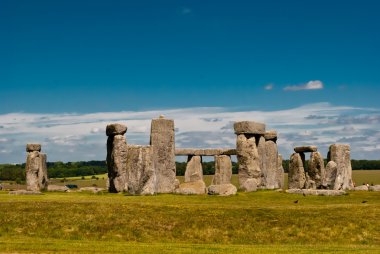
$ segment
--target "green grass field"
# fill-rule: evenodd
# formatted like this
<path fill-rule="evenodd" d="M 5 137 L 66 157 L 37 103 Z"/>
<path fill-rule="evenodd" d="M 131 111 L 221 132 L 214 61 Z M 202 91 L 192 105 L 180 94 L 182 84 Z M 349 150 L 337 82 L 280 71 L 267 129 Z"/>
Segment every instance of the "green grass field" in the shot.
<path fill-rule="evenodd" d="M 313 253 L 317 252 L 328 253 L 376 253 L 380 248 L 380 193 L 357 191 L 344 196 L 330 197 L 305 196 L 268 191 L 260 191 L 252 193 L 239 193 L 234 197 L 165 195 L 145 196 L 126 196 L 122 194 L 58 193 L 48 193 L 38 196 L 12 196 L 3 191 L 0 194 L 0 253 L 57 253 L 61 252 L 104 253 L 110 252 L 115 253 L 197 253 Z"/>

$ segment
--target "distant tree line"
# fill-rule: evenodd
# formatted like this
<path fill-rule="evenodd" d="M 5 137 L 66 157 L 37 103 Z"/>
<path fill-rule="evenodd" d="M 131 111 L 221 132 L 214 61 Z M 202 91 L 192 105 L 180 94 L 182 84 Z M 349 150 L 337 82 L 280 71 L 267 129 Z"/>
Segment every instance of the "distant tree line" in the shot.
<path fill-rule="evenodd" d="M 59 178 L 94 175 L 107 173 L 107 166 L 105 161 L 81 161 L 79 162 L 48 162 L 47 165 L 49 178 Z M 0 164 L 0 180 L 9 180 L 19 182 L 25 181 L 25 163 L 21 164 Z M 380 170 L 380 160 L 352 160 L 351 162 L 353 170 Z M 202 162 L 203 172 L 204 175 L 213 175 L 215 172 L 215 165 L 214 161 Z M 177 176 L 182 176 L 185 174 L 186 166 L 186 162 L 176 162 L 176 172 Z M 238 163 L 232 161 L 232 168 L 233 174 L 238 174 Z M 289 160 L 283 160 L 283 166 L 286 173 L 288 170 Z M 327 162 L 325 159 L 325 165 Z"/>

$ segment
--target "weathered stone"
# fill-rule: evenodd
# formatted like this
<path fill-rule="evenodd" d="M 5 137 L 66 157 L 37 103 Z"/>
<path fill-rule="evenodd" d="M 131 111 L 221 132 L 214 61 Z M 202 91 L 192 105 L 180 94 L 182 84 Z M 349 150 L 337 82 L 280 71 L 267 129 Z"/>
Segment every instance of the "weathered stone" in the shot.
<path fill-rule="evenodd" d="M 302 189 L 289 189 L 285 192 L 292 194 L 312 195 L 319 196 L 338 196 L 345 195 L 346 193 L 345 191 L 339 190 L 320 190 Z"/>
<path fill-rule="evenodd" d="M 252 192 L 257 191 L 258 187 L 257 180 L 258 179 L 250 178 L 248 179 L 240 185 L 240 189 L 245 192 Z"/>
<path fill-rule="evenodd" d="M 337 172 L 334 186 L 334 190 L 348 190 L 353 189 L 354 185 L 352 179 L 352 171 L 350 155 L 350 146 L 342 144 L 334 144 L 329 147 L 328 161 L 334 161 L 337 165 Z"/>
<path fill-rule="evenodd" d="M 225 184 L 229 184 L 231 183 L 232 171 L 232 164 L 230 156 L 226 155 L 217 155 L 213 158 L 215 158 L 215 173 L 212 180 L 212 184 L 215 185 Z"/>
<path fill-rule="evenodd" d="M 107 156 L 108 178 L 108 191 L 114 193 L 126 191 L 128 190 L 127 179 L 127 173 L 126 169 L 127 163 L 127 143 L 125 137 L 121 135 L 110 135 L 107 140 Z"/>
<path fill-rule="evenodd" d="M 15 191 L 11 191 L 7 194 L 14 195 L 41 195 L 43 194 L 39 191 L 22 190 L 21 190 L 17 190 Z"/>
<path fill-rule="evenodd" d="M 29 152 L 37 151 L 40 152 L 41 150 L 41 144 L 27 144 L 26 147 L 26 151 Z"/>
<path fill-rule="evenodd" d="M 360 185 L 362 186 L 358 186 L 354 187 L 354 190 L 357 191 L 368 191 L 369 189 L 370 188 L 366 185 Z"/>
<path fill-rule="evenodd" d="M 239 135 L 240 134 L 255 134 L 264 135 L 265 133 L 265 124 L 252 121 L 243 121 L 239 122 L 235 122 L 234 124 L 234 128 L 235 134 Z"/>
<path fill-rule="evenodd" d="M 271 140 L 275 142 L 277 141 L 277 131 L 273 130 L 269 130 L 271 131 L 266 131 L 264 135 L 265 140 Z"/>
<path fill-rule="evenodd" d="M 265 142 L 265 152 L 263 157 L 264 163 L 263 162 L 265 171 L 263 171 L 264 176 L 265 180 L 265 188 L 268 189 L 272 189 L 279 188 L 279 186 L 276 181 L 276 174 L 278 170 L 278 150 L 277 145 L 274 141 L 270 140 L 269 140 Z"/>
<path fill-rule="evenodd" d="M 202 159 L 201 157 L 202 156 L 188 156 L 188 159 L 186 167 L 185 176 L 185 182 L 192 182 L 199 181 L 203 181 Z"/>
<path fill-rule="evenodd" d="M 216 185 L 210 185 L 208 188 L 208 194 L 211 195 L 228 196 L 232 195 L 236 195 L 237 191 L 237 189 L 234 185 L 230 184 L 220 184 Z"/>
<path fill-rule="evenodd" d="M 105 190 L 104 188 L 92 187 L 83 187 L 78 190 L 80 192 L 86 191 L 85 192 L 99 193 Z"/>
<path fill-rule="evenodd" d="M 323 184 L 323 180 L 325 176 L 325 173 L 324 160 L 320 153 L 318 152 L 312 152 L 310 156 L 310 160 L 308 162 L 308 170 L 307 175 L 308 173 L 309 180 L 312 180 L 315 184 L 315 188 L 320 189 L 321 188 Z"/>
<path fill-rule="evenodd" d="M 306 179 L 303 164 L 302 155 L 298 153 L 293 153 L 290 158 L 289 164 L 288 183 L 289 189 L 302 189 L 305 187 Z"/>
<path fill-rule="evenodd" d="M 47 190 L 47 191 L 56 192 L 68 192 L 69 190 L 69 188 L 65 186 L 53 185 L 48 185 Z"/>
<path fill-rule="evenodd" d="M 325 171 L 325 175 L 323 183 L 323 187 L 327 189 L 332 189 L 334 188 L 337 171 L 337 164 L 333 161 L 329 161 L 326 166 Z"/>
<path fill-rule="evenodd" d="M 239 165 L 239 170 L 238 175 L 240 188 L 245 191 L 249 191 L 254 189 L 261 185 L 261 171 L 259 163 L 260 163 L 259 159 L 258 152 L 256 145 L 256 140 L 254 136 L 248 138 L 243 134 L 237 135 L 237 157 Z M 255 181 L 251 181 L 247 183 L 245 182 L 251 179 Z"/>
<path fill-rule="evenodd" d="M 282 155 L 279 154 L 278 157 L 277 170 L 275 178 L 276 188 L 284 189 L 284 175 L 283 160 Z"/>
<path fill-rule="evenodd" d="M 207 193 L 207 189 L 205 184 L 203 181 L 199 180 L 200 181 L 188 182 L 182 183 L 180 184 L 178 189 L 175 190 L 175 193 L 179 194 L 190 195 L 198 195 L 205 194 Z"/>
<path fill-rule="evenodd" d="M 261 188 L 265 189 L 266 184 L 266 180 L 267 170 L 265 160 L 265 156 L 266 150 L 265 152 L 266 147 L 265 144 L 265 140 L 264 136 L 257 136 L 256 138 L 256 142 L 258 139 L 257 146 L 258 158 L 259 166 L 261 171 L 261 175 L 260 186 L 256 186 L 259 188 Z"/>
<path fill-rule="evenodd" d="M 127 126 L 122 124 L 116 123 L 111 124 L 107 125 L 106 130 L 106 135 L 109 136 L 120 135 L 124 135 L 127 131 Z"/>
<path fill-rule="evenodd" d="M 301 146 L 299 147 L 295 147 L 294 150 L 296 153 L 305 152 L 315 152 L 317 151 L 317 147 L 315 146 Z"/>
<path fill-rule="evenodd" d="M 369 186 L 368 189 L 370 191 L 380 191 L 380 185 L 376 185 L 372 186 Z"/>
<path fill-rule="evenodd" d="M 174 125 L 174 121 L 169 119 L 160 118 L 152 120 L 151 129 L 150 144 L 153 150 L 153 163 L 156 173 L 156 182 L 157 180 L 156 189 L 157 193 L 172 193 L 175 189 L 176 170 L 175 157 L 175 144 Z"/>
<path fill-rule="evenodd" d="M 193 149 L 186 148 L 182 149 L 176 149 L 175 151 L 175 155 L 179 156 L 183 155 L 185 156 L 189 155 L 204 156 L 226 155 L 236 155 L 236 149 L 228 148 L 223 148 L 199 149 Z"/>
<path fill-rule="evenodd" d="M 26 187 L 28 191 L 37 191 L 46 190 L 48 186 L 47 168 L 46 163 L 46 154 L 41 153 L 37 151 L 32 151 L 34 152 L 29 152 L 27 156 L 26 167 L 26 183 L 27 187 Z"/>
<path fill-rule="evenodd" d="M 152 146 L 147 146 L 127 145 L 127 163 L 126 167 L 128 192 L 132 194 L 151 195 L 155 194 L 156 186 L 156 178 L 155 171 L 153 167 L 152 154 Z"/>

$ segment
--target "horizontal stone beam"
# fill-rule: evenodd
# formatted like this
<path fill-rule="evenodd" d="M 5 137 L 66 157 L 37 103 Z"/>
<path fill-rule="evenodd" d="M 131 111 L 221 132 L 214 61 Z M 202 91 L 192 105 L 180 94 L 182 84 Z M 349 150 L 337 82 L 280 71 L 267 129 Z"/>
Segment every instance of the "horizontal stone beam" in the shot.
<path fill-rule="evenodd" d="M 185 156 L 189 155 L 204 156 L 225 155 L 236 155 L 236 149 L 228 148 L 202 149 L 198 149 L 185 148 L 181 149 L 177 149 L 175 150 L 175 154 L 178 156 Z"/>
<path fill-rule="evenodd" d="M 302 146 L 298 147 L 295 147 L 294 150 L 296 153 L 305 152 L 316 152 L 317 150 L 317 146 Z"/>

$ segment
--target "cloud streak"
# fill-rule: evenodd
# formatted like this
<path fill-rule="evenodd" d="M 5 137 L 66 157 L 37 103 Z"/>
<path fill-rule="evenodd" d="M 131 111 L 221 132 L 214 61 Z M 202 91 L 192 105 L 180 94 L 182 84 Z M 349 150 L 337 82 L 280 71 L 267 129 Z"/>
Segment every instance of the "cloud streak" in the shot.
<path fill-rule="evenodd" d="M 292 91 L 309 90 L 317 90 L 325 88 L 322 82 L 318 80 L 313 80 L 315 81 L 310 81 L 305 84 L 299 85 L 288 86 L 284 87 L 283 91 Z"/>
<path fill-rule="evenodd" d="M 0 163 L 19 163 L 25 161 L 25 144 L 33 142 L 41 143 L 43 151 L 47 153 L 49 161 L 104 160 L 106 155 L 106 141 L 105 128 L 107 124 L 114 122 L 124 123 L 129 127 L 126 135 L 128 144 L 148 144 L 151 119 L 163 114 L 167 117 L 175 120 L 176 136 L 176 146 L 184 148 L 189 147 L 209 148 L 222 147 L 235 147 L 236 137 L 233 131 L 233 121 L 250 120 L 267 123 L 267 129 L 276 129 L 279 134 L 278 144 L 280 152 L 287 158 L 291 155 L 294 146 L 303 145 L 317 145 L 322 154 L 326 157 L 328 146 L 333 143 L 342 142 L 350 144 L 352 148 L 352 157 L 358 159 L 377 159 L 380 152 L 380 109 L 360 108 L 345 106 L 336 106 L 326 103 L 316 103 L 290 109 L 271 111 L 234 111 L 229 108 L 191 108 L 136 112 L 132 111 L 85 114 L 38 114 L 16 113 L 0 115 L 0 125 L 4 127 L 0 129 Z"/>

